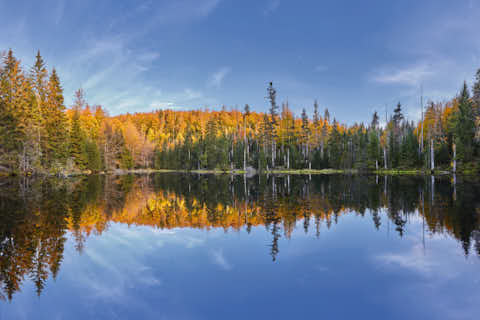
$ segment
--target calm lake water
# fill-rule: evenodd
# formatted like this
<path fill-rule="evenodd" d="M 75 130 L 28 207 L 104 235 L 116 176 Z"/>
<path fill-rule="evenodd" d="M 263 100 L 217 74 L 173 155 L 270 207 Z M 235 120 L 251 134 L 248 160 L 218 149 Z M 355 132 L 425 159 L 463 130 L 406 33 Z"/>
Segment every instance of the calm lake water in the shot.
<path fill-rule="evenodd" d="M 160 174 L 151 176 L 92 177 L 67 181 L 1 181 L 0 194 L 0 319 L 321 319 L 478 319 L 480 312 L 480 193 L 478 183 L 457 177 L 455 185 L 449 177 L 318 176 L 257 176 L 247 179 L 242 176 Z"/>

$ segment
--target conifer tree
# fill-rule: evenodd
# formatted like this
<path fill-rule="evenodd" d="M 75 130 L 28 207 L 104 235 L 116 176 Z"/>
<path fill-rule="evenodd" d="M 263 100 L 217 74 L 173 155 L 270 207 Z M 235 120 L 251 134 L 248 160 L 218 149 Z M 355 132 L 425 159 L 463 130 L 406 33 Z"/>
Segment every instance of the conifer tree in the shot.
<path fill-rule="evenodd" d="M 271 148 L 271 161 L 272 169 L 275 168 L 276 152 L 276 142 L 277 134 L 276 130 L 278 113 L 278 106 L 276 102 L 276 90 L 273 86 L 273 84 L 271 81 L 267 89 L 269 102 L 270 102 L 270 107 L 269 111 L 270 115 L 270 119 L 267 133 L 269 137 Z"/>
<path fill-rule="evenodd" d="M 96 172 L 100 171 L 102 166 L 101 162 L 100 153 L 98 147 L 96 143 L 92 141 L 86 141 L 85 144 L 86 164 L 86 168 L 92 171 L 92 172 Z"/>
<path fill-rule="evenodd" d="M 45 162 L 45 153 L 46 145 L 48 142 L 48 137 L 45 131 L 45 120 L 47 120 L 49 115 L 47 105 L 47 92 L 48 88 L 47 84 L 48 72 L 44 61 L 39 51 L 38 50 L 36 57 L 35 63 L 30 70 L 30 75 L 33 92 L 35 98 L 32 112 L 37 117 L 38 121 L 36 125 L 36 131 L 37 143 L 39 148 L 38 152 L 42 154 Z"/>
<path fill-rule="evenodd" d="M 308 115 L 307 114 L 305 108 L 304 109 L 303 107 L 301 116 L 302 122 L 302 151 L 304 163 L 311 169 L 311 161 L 310 157 L 309 148 L 310 132 Z"/>
<path fill-rule="evenodd" d="M 85 169 L 87 163 L 87 159 L 85 149 L 85 138 L 81 128 L 80 121 L 80 111 L 76 109 L 73 114 L 72 121 L 70 137 L 70 155 L 74 161 L 74 162 L 79 169 Z"/>
<path fill-rule="evenodd" d="M 58 75 L 55 69 L 53 69 L 48 82 L 46 107 L 43 113 L 45 116 L 45 129 L 47 141 L 45 145 L 47 163 L 51 164 L 56 161 L 64 165 L 68 155 L 68 141 L 67 120 L 65 110 L 63 92 Z"/>
<path fill-rule="evenodd" d="M 473 94 L 472 98 L 473 102 L 475 105 L 476 113 L 475 111 L 475 116 L 480 116 L 480 69 L 478 69 L 476 74 L 475 79 L 476 80 L 473 86 Z"/>
<path fill-rule="evenodd" d="M 4 59 L 4 65 L 1 76 L 1 88 L 2 112 L 0 122 L 3 137 L 2 146 L 5 152 L 3 156 L 5 158 L 4 163 L 12 169 L 22 171 L 31 170 L 31 155 L 33 151 L 33 132 L 31 124 L 31 114 L 32 92 L 30 83 L 24 74 L 19 61 L 15 58 L 11 48 Z"/>
<path fill-rule="evenodd" d="M 315 142 L 314 140 L 314 145 L 315 149 L 318 147 L 319 143 L 319 138 L 320 122 L 320 118 L 318 108 L 318 103 L 316 99 L 314 102 L 313 122 L 314 134 Z"/>
<path fill-rule="evenodd" d="M 36 101 L 44 117 L 48 117 L 48 113 L 46 111 L 47 107 L 46 103 L 47 99 L 47 90 L 48 72 L 44 61 L 39 51 L 38 50 L 36 57 L 35 63 L 31 69 L 30 72 L 31 75 L 33 88 L 36 96 Z"/>
<path fill-rule="evenodd" d="M 473 112 L 472 103 L 466 82 L 465 82 L 458 98 L 458 107 L 454 114 L 453 121 L 454 140 L 457 148 L 457 159 L 466 163 L 472 159 L 473 151 L 473 140 L 475 133 L 474 113 Z"/>
<path fill-rule="evenodd" d="M 338 124 L 335 118 L 332 125 L 332 129 L 328 143 L 329 155 L 329 164 L 334 168 L 340 168 L 341 166 L 342 151 L 343 151 L 341 146 L 342 144 L 342 138 L 341 134 L 338 129 Z"/>

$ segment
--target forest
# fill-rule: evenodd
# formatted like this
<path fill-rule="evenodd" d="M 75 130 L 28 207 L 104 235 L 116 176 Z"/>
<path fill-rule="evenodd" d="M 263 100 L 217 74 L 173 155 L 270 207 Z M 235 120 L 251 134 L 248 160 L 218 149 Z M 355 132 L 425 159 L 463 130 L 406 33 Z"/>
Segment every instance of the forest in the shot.
<path fill-rule="evenodd" d="M 340 122 L 326 109 L 320 112 L 317 100 L 313 102 L 311 118 L 304 107 L 300 115 L 295 115 L 288 102 L 278 103 L 276 90 L 272 82 L 267 85 L 268 111 L 256 112 L 247 104 L 242 111 L 224 107 L 219 110 L 204 109 L 184 111 L 160 110 L 144 113 L 129 113 L 111 117 L 102 106 L 87 103 L 82 89 L 76 91 L 73 105 L 65 106 L 62 86 L 58 73 L 54 68 L 49 71 L 40 53 L 36 55 L 33 66 L 27 70 L 11 50 L 1 54 L 0 75 L 0 174 L 29 175 L 45 174 L 52 175 L 68 175 L 74 173 L 93 173 L 140 169 L 201 170 L 241 171 L 252 168 L 261 171 L 288 170 L 315 170 L 328 169 L 370 171 L 407 170 L 429 171 L 441 170 L 454 172 L 473 173 L 480 172 L 480 68 L 476 74 L 472 89 L 464 81 L 457 96 L 448 101 L 420 103 L 421 119 L 416 123 L 405 119 L 400 101 L 390 115 L 385 114 L 385 124 L 381 125 L 380 112 L 374 112 L 370 122 L 347 125 Z"/>

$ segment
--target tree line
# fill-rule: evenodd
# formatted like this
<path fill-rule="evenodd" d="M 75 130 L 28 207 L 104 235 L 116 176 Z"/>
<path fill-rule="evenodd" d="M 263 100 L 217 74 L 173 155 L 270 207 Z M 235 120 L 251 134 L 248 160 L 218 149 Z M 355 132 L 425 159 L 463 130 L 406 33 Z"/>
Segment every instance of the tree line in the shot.
<path fill-rule="evenodd" d="M 480 69 L 476 75 L 476 80 L 471 91 L 465 82 L 458 95 L 448 102 L 428 102 L 425 108 L 421 104 L 421 119 L 417 122 L 406 120 L 400 102 L 383 122 L 378 112 L 374 112 L 370 123 L 341 124 L 326 108 L 322 113 L 316 100 L 313 104 L 313 116 L 309 117 L 306 108 L 296 117 L 287 101 L 279 106 L 277 92 L 271 82 L 267 88 L 269 108 L 268 112 L 253 112 L 248 104 L 241 110 L 232 109 L 180 111 L 166 110 L 110 116 L 101 106 L 88 104 L 82 89 L 76 91 L 74 103 L 69 108 L 65 106 L 61 82 L 55 69 L 48 71 L 41 55 L 37 53 L 34 65 L 27 71 L 10 50 L 3 54 L 0 69 L 0 171 L 27 174 L 45 173 L 94 172 L 146 168 L 187 170 L 210 169 L 228 170 L 254 168 L 262 171 L 286 169 L 353 169 L 364 170 L 403 169 L 444 170 L 474 172 L 480 170 Z"/>

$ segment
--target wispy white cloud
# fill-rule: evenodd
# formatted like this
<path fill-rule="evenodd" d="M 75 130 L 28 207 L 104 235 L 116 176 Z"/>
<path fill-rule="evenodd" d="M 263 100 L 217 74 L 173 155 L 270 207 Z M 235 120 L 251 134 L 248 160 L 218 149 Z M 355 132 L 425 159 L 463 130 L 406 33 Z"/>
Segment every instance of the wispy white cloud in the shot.
<path fill-rule="evenodd" d="M 265 9 L 264 10 L 264 15 L 269 15 L 273 13 L 279 8 L 280 4 L 280 0 L 269 0 Z"/>
<path fill-rule="evenodd" d="M 212 74 L 209 78 L 207 82 L 207 86 L 217 88 L 221 87 L 222 84 L 226 76 L 231 72 L 231 68 L 229 67 L 222 67 L 217 71 Z"/>
<path fill-rule="evenodd" d="M 328 70 L 328 67 L 324 65 L 319 65 L 315 66 L 314 70 L 317 72 L 324 72 Z"/>
<path fill-rule="evenodd" d="M 405 253 L 388 253 L 377 257 L 377 260 L 381 262 L 386 265 L 392 265 L 399 266 L 406 269 L 424 274 L 425 275 L 429 275 L 435 267 L 435 262 L 431 259 L 424 255 L 421 245 L 414 245 L 411 250 Z"/>
<path fill-rule="evenodd" d="M 391 68 L 378 71 L 375 72 L 371 79 L 376 82 L 384 84 L 392 84 L 412 86 L 417 86 L 423 81 L 434 74 L 433 70 L 429 66 L 425 64 L 422 64 L 404 68 Z"/>
<path fill-rule="evenodd" d="M 212 250 L 211 253 L 212 259 L 214 264 L 218 265 L 220 268 L 226 271 L 228 271 L 232 269 L 232 265 L 227 261 L 224 255 L 222 250 Z"/>
<path fill-rule="evenodd" d="M 186 100 L 193 100 L 205 97 L 201 91 L 194 90 L 190 88 L 187 88 L 181 93 L 179 98 L 182 98 Z"/>
<path fill-rule="evenodd" d="M 150 107 L 152 110 L 163 109 L 171 109 L 169 110 L 177 109 L 181 109 L 181 107 L 175 105 L 175 103 L 171 102 L 158 101 L 154 101 L 150 103 Z"/>
<path fill-rule="evenodd" d="M 54 20 L 56 25 L 60 24 L 64 14 L 65 5 L 64 0 L 58 0 L 56 8 L 54 10 Z"/>
<path fill-rule="evenodd" d="M 144 32 L 160 24 L 179 24 L 190 23 L 208 17 L 217 8 L 221 1 L 219 0 L 178 0 L 176 1 L 167 1 L 159 4 L 152 19 L 148 20 L 145 25 Z"/>

